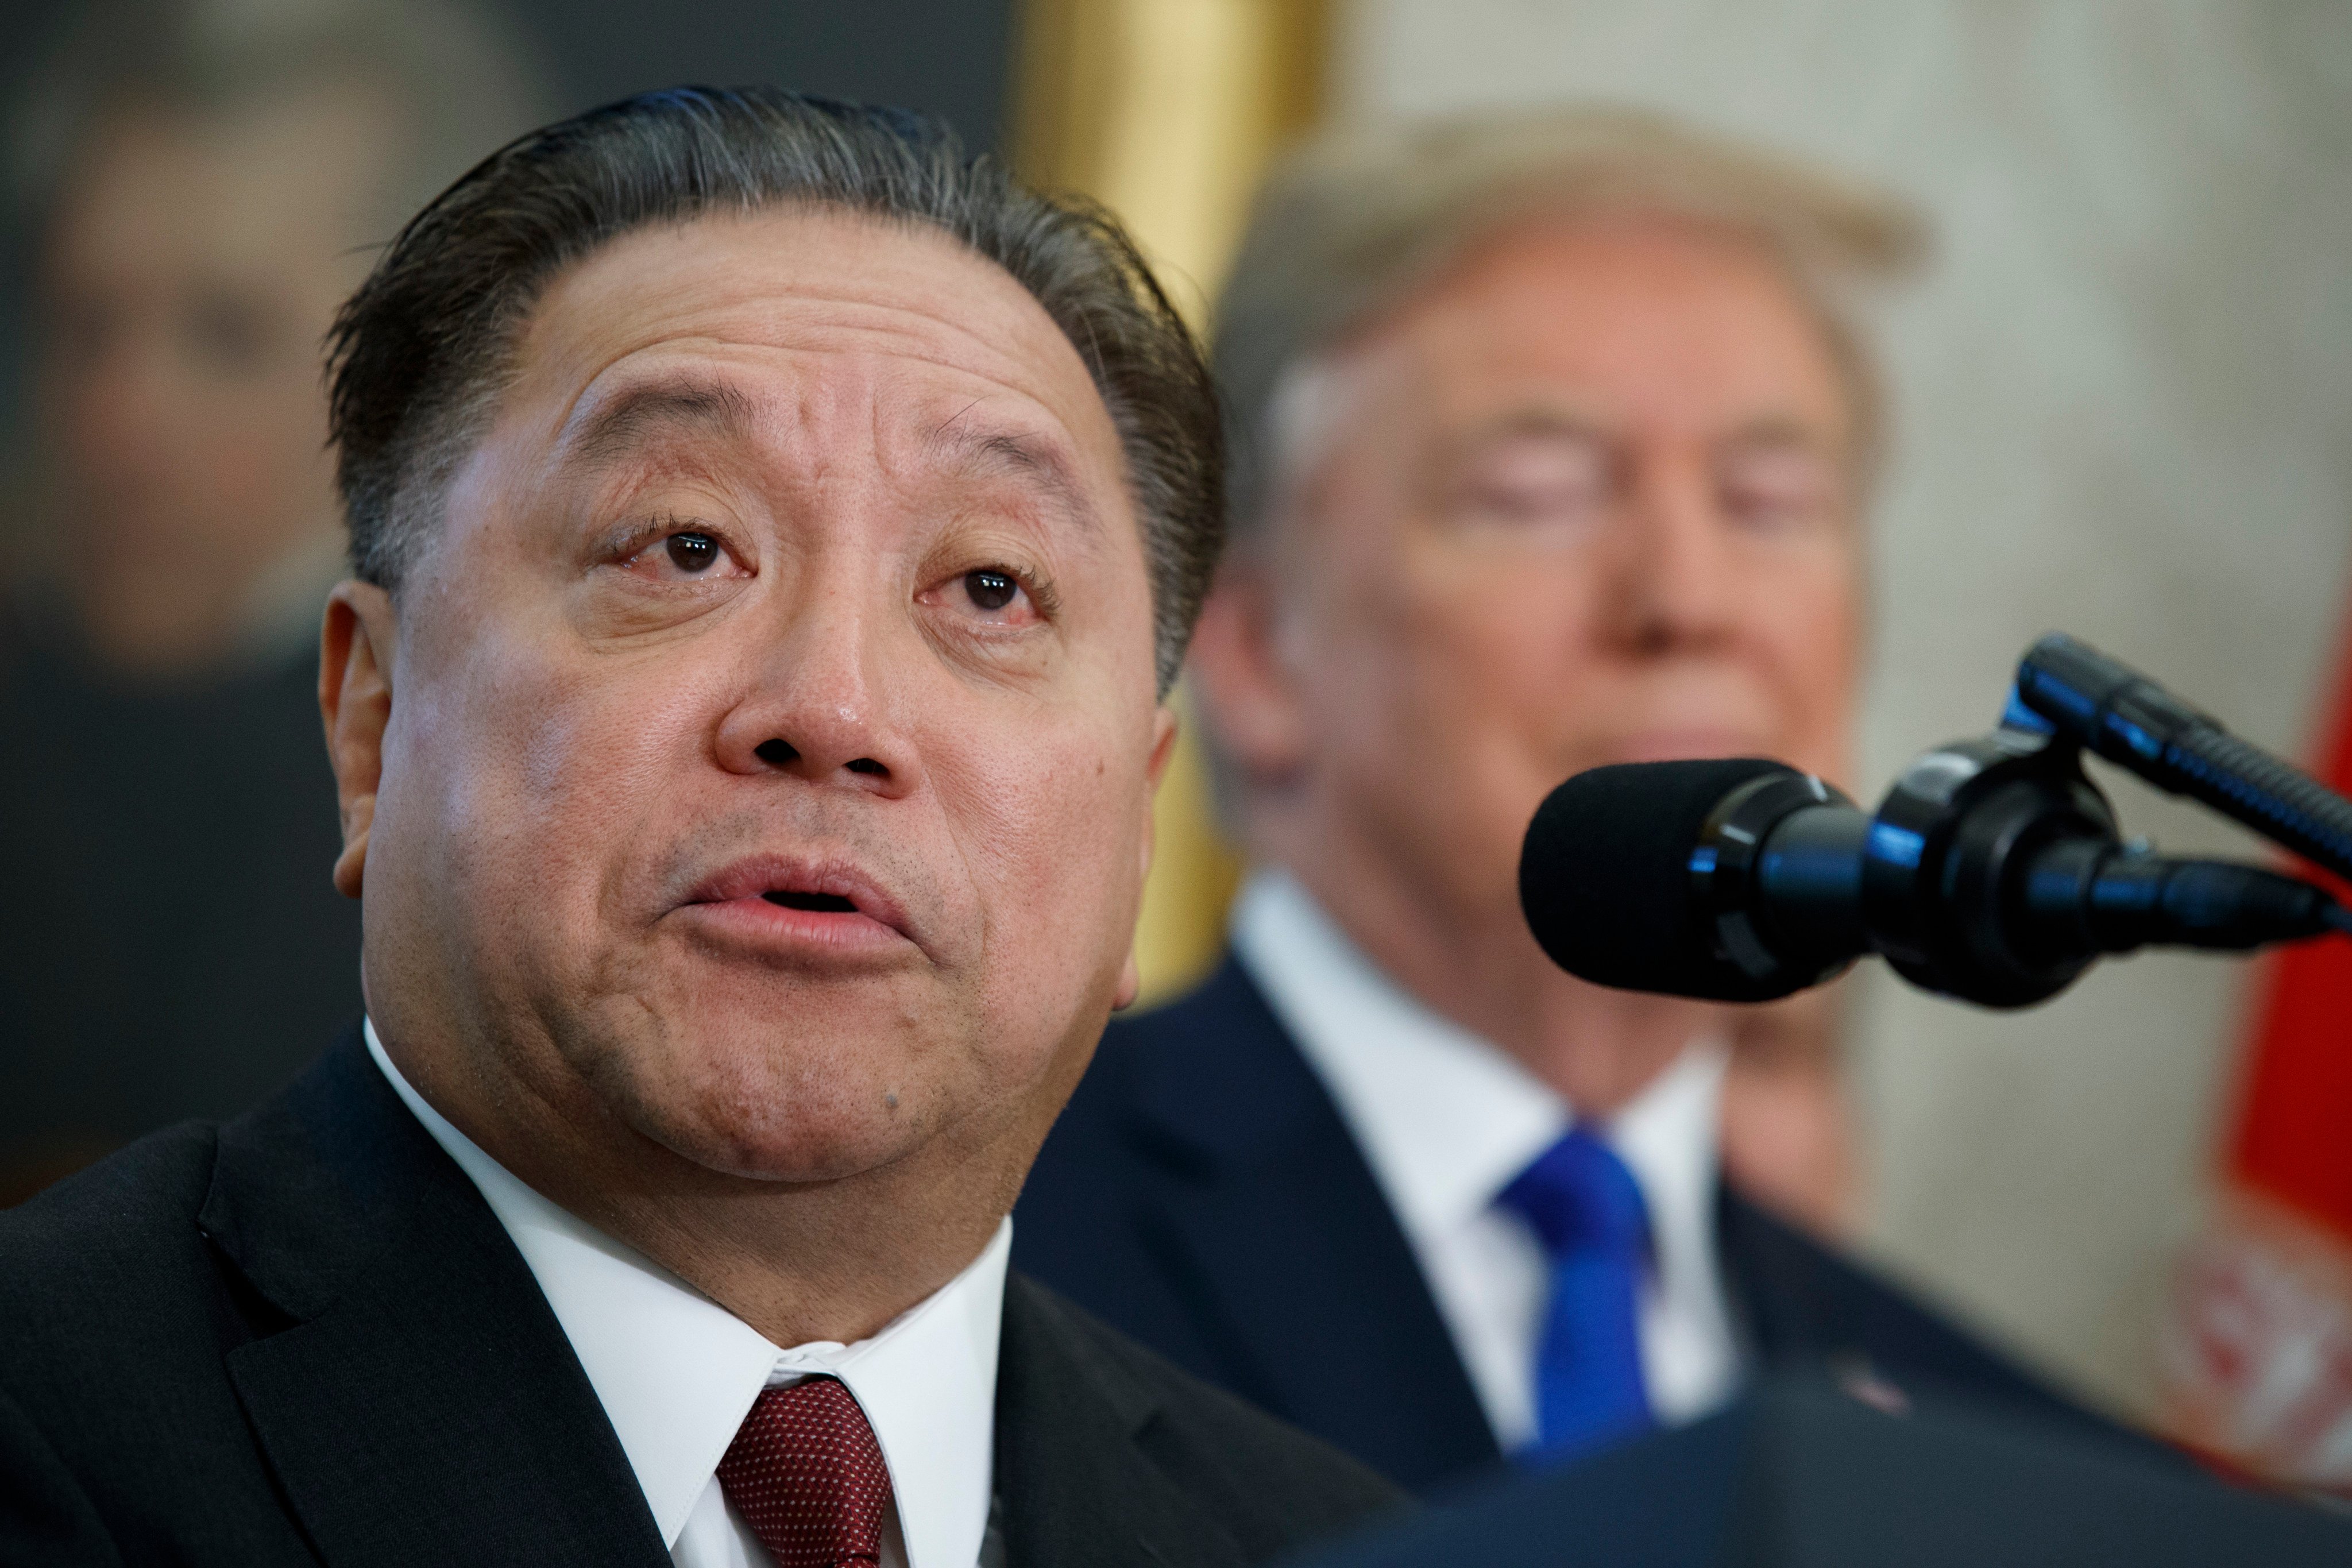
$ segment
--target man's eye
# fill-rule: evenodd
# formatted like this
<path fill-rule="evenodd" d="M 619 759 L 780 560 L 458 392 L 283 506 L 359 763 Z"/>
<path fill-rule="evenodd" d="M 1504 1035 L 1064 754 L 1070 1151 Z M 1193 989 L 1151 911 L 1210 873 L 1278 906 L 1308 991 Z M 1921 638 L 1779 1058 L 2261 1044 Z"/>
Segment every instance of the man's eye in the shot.
<path fill-rule="evenodd" d="M 967 594 L 976 607 L 988 612 L 1002 610 L 1012 603 L 1020 591 L 1019 582 L 1007 573 L 992 569 L 980 569 L 966 574 L 963 580 Z"/>
<path fill-rule="evenodd" d="M 918 595 L 918 602 L 930 610 L 949 616 L 953 622 L 973 631 L 998 633 L 1029 630 L 1047 621 L 1053 601 L 1051 589 L 1034 586 L 1014 569 L 992 564 L 940 576 Z"/>
<path fill-rule="evenodd" d="M 720 557 L 720 546 L 711 535 L 695 532 L 683 532 L 671 535 L 664 542 L 664 547 L 671 563 L 680 571 L 688 574 L 699 574 L 717 563 Z"/>
<path fill-rule="evenodd" d="M 690 581 L 713 583 L 753 576 L 757 572 L 739 562 L 719 534 L 702 528 L 684 527 L 674 532 L 660 533 L 638 546 L 622 565 L 630 575 L 651 582 L 675 584 Z"/>
<path fill-rule="evenodd" d="M 1720 502 L 1728 519 L 1747 529 L 1764 531 L 1801 531 L 1832 521 L 1839 513 L 1841 476 L 1834 464 L 1808 450 L 1784 447 L 1771 447 L 1739 454 L 1725 464 L 1720 481 Z"/>
<path fill-rule="evenodd" d="M 1513 437 L 1482 452 L 1459 479 L 1452 510 L 1463 521 L 1483 524 L 1524 527 L 1587 521 L 1600 514 L 1611 500 L 1612 475 L 1611 454 L 1598 439 L 1556 435 Z"/>

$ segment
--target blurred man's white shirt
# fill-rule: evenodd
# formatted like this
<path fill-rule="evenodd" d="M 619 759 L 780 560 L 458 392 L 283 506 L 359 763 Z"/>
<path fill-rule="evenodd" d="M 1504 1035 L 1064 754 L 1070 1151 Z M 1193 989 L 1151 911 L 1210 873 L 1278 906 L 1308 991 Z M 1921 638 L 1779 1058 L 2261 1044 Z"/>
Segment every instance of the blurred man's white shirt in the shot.
<path fill-rule="evenodd" d="M 1232 947 L 1337 1103 L 1412 1247 L 1500 1447 L 1508 1453 L 1535 1436 L 1534 1375 L 1549 1282 L 1546 1258 L 1531 1230 L 1493 1202 L 1514 1177 L 1575 1122 L 1570 1107 L 1506 1053 L 1424 1007 L 1370 963 L 1286 871 L 1255 873 L 1234 907 Z M 1656 1263 L 1641 1299 L 1642 1360 L 1651 1405 L 1662 1422 L 1686 1422 L 1717 1408 L 1736 1388 L 1740 1366 L 1715 1245 L 1718 1110 L 1727 1047 L 1696 1040 L 1601 1131 L 1635 1175 L 1649 1210 Z"/>

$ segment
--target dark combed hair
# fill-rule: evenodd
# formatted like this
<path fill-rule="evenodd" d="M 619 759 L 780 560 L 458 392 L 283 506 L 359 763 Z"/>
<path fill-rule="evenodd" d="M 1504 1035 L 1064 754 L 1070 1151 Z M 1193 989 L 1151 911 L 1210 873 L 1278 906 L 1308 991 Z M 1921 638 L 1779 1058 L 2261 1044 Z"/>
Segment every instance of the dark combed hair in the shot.
<path fill-rule="evenodd" d="M 968 158 L 952 131 L 929 116 L 759 88 L 681 88 L 641 95 L 530 132 L 485 160 L 410 220 L 340 314 L 328 340 L 331 428 L 356 575 L 393 592 L 437 524 L 449 478 L 482 433 L 507 383 L 520 328 L 555 275 L 619 235 L 706 216 L 805 203 L 939 228 L 1003 268 L 1036 300 L 1085 363 L 1118 432 L 1151 580 L 1157 675 L 1163 694 L 1174 679 L 1223 539 L 1223 457 L 1215 393 L 1200 348 L 1117 221 L 1089 202 L 1028 191 L 990 157 Z"/>

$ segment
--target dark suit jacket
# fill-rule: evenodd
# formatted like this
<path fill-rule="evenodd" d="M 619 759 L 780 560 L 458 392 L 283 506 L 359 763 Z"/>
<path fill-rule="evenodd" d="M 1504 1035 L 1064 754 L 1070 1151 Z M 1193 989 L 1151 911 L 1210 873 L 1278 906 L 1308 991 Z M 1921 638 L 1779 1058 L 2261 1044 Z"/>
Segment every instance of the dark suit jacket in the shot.
<path fill-rule="evenodd" d="M 290 1089 L 225 1128 L 191 1124 L 153 1136 L 0 1217 L 0 1564 L 667 1564 L 669 1560 L 618 1442 L 534 1278 L 475 1188 L 407 1111 L 365 1055 L 355 1028 Z M 1255 1562 L 1377 1512 L 1397 1494 L 1349 1459 L 1188 1378 L 1017 1275 L 1007 1288 L 999 1371 L 996 1487 L 1008 1560 L 1023 1568 L 1093 1564 L 1234 1565 Z"/>
<path fill-rule="evenodd" d="M 1406 1487 L 1423 1490 L 1496 1463 L 1496 1443 L 1408 1242 L 1328 1093 L 1244 971 L 1230 959 L 1202 988 L 1165 1008 L 1114 1022 L 1074 1100 L 1050 1136 L 1015 1212 L 1014 1263 L 1187 1369 L 1345 1448 Z M 1923 1383 L 2113 1432 L 1880 1280 L 1726 1189 L 1717 1208 L 1717 1247 L 1746 1350 L 1763 1363 Z"/>

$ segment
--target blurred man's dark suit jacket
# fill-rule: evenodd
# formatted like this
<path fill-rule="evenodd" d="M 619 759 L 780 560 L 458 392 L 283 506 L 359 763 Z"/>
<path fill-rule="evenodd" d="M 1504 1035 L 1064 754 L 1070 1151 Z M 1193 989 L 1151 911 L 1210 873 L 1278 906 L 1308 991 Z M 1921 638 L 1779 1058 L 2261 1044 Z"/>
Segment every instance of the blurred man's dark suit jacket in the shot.
<path fill-rule="evenodd" d="M 15 626 L 0 605 L 0 1205 L 136 1138 L 191 1117 L 226 1120 L 288 1084 L 360 1004 L 360 908 L 331 885 L 341 836 L 317 704 L 317 638 L 271 661 L 143 683 L 107 677 L 62 626 Z"/>
<path fill-rule="evenodd" d="M 1408 1241 L 1329 1094 L 1243 967 L 1230 958 L 1203 987 L 1170 1005 L 1113 1023 L 1071 1105 L 1051 1133 L 1014 1215 L 1014 1264 L 1182 1366 L 1347 1450 L 1404 1486 L 1422 1491 L 1497 1463 L 1496 1442 Z M 1756 1363 L 1902 1385 L 1912 1381 L 2111 1431 L 1900 1293 L 1725 1187 L 1718 1201 L 1717 1247 L 1746 1352 Z"/>
<path fill-rule="evenodd" d="M 355 1026 L 290 1089 L 225 1128 L 192 1123 L 155 1135 L 0 1216 L 0 1564 L 637 1564 L 656 1568 L 671 1561 L 617 1439 L 533 1276 L 476 1188 L 404 1107 L 368 1058 Z M 1245 1564 L 1358 1523 L 1400 1498 L 1355 1462 L 1181 1374 L 1018 1274 L 1007 1284 L 1000 1355 L 995 1485 L 1007 1560 L 1022 1568 Z"/>

